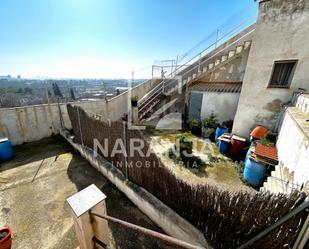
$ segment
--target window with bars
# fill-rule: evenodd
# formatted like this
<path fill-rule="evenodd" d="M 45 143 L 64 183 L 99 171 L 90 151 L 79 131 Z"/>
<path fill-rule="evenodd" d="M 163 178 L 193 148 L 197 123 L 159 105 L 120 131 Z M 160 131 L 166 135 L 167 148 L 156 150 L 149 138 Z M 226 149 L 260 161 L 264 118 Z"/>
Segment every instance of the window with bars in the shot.
<path fill-rule="evenodd" d="M 286 61 L 275 61 L 271 78 L 268 87 L 276 87 L 287 88 L 290 86 L 293 76 L 297 62 L 297 60 L 290 60 Z"/>

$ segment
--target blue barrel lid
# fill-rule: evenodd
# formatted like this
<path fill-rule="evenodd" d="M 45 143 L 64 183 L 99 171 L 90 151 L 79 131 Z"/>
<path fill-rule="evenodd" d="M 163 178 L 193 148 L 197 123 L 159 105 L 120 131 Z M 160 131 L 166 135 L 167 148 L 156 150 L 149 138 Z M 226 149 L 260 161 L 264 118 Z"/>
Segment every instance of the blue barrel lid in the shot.
<path fill-rule="evenodd" d="M 0 143 L 6 142 L 10 140 L 7 138 L 0 138 Z"/>

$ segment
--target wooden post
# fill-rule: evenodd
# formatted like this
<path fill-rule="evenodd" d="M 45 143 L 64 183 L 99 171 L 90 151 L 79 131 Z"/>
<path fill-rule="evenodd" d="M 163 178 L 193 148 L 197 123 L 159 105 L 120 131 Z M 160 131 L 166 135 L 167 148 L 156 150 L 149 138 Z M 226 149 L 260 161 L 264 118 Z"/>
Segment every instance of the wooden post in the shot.
<path fill-rule="evenodd" d="M 106 215 L 106 206 L 105 202 L 106 196 L 93 184 L 68 198 L 67 201 L 72 211 L 72 215 L 74 220 L 74 224 L 76 233 L 79 243 L 80 249 L 92 249 L 96 248 L 92 238 L 95 237 L 100 240 L 106 244 L 109 244 L 109 237 L 108 224 L 106 220 L 90 215 L 89 212 L 90 210 L 103 215 Z"/>

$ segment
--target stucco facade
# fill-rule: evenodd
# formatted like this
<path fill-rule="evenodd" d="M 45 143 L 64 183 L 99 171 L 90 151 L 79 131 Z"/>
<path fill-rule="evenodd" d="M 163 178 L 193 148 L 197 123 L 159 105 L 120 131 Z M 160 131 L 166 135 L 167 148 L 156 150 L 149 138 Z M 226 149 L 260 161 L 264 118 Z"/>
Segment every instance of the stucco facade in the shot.
<path fill-rule="evenodd" d="M 309 1 L 297 0 L 273 0 L 260 3 L 258 20 L 250 51 L 239 102 L 234 122 L 233 133 L 248 137 L 251 129 L 258 124 L 266 125 L 270 130 L 274 128 L 278 115 L 282 108 L 282 104 L 289 102 L 292 96 L 293 92 L 299 88 L 309 89 L 309 76 L 308 72 L 309 64 L 309 32 L 308 28 L 309 18 Z M 269 88 L 268 86 L 272 73 L 274 62 L 280 60 L 298 60 L 291 83 L 289 88 Z"/>
<path fill-rule="evenodd" d="M 217 119 L 220 123 L 224 123 L 222 122 L 227 121 L 233 120 L 237 109 L 237 106 L 239 98 L 240 93 L 231 93 L 209 92 L 204 92 L 203 95 L 203 99 L 201 109 L 201 120 L 202 120 L 207 117 L 208 117 L 213 113 L 216 115 Z"/>

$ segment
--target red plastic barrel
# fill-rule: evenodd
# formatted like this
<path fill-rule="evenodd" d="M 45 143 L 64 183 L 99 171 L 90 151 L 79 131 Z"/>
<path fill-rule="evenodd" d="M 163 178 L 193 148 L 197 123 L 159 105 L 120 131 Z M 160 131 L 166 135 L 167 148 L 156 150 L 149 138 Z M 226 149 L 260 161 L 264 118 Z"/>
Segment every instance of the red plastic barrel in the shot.
<path fill-rule="evenodd" d="M 243 150 L 245 143 L 245 139 L 237 136 L 233 135 L 231 139 L 231 144 L 230 153 L 233 158 L 237 158 L 242 150 Z"/>

